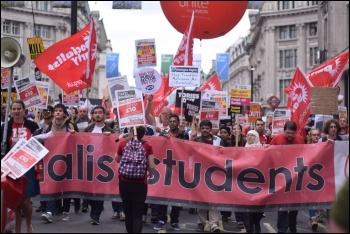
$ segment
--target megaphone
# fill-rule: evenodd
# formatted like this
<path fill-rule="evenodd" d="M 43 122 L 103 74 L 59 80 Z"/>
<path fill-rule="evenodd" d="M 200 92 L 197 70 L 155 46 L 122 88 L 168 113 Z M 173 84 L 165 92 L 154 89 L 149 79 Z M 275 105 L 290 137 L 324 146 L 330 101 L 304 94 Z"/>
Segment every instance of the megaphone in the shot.
<path fill-rule="evenodd" d="M 8 37 L 3 37 L 5 38 L 1 38 L 1 67 L 5 68 L 9 68 L 15 66 L 22 66 L 24 63 L 26 58 L 22 53 L 22 51 L 20 45 L 15 39 Z"/>

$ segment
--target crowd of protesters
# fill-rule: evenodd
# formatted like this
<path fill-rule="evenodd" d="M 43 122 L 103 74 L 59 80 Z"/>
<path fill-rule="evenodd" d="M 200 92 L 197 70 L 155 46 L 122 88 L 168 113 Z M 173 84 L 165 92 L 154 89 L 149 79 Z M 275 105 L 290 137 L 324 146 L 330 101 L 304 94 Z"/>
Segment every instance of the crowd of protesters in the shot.
<path fill-rule="evenodd" d="M 269 145 L 314 144 L 320 142 L 349 141 L 348 118 L 332 119 L 326 122 L 322 131 L 312 126 L 312 115 L 305 126 L 307 135 L 305 139 L 295 134 L 298 127 L 294 121 L 285 122 L 283 133 L 275 136 L 271 135 L 271 123 L 269 129 L 265 129 L 265 122 L 260 118 L 255 121 L 253 129 L 236 123 L 232 125 L 221 125 L 219 130 L 214 131 L 209 120 L 200 120 L 198 113 L 194 115 L 192 123 L 188 123 L 175 114 L 168 107 L 162 109 L 159 117 L 151 116 L 150 111 L 152 107 L 152 94 L 147 99 L 145 113 L 148 125 L 137 128 L 138 141 L 142 140 L 143 135 L 155 135 L 170 138 L 176 138 L 224 147 L 269 147 Z M 10 109 L 10 116 L 6 116 L 5 111 L 6 105 L 2 104 L 1 119 L 1 135 L 5 134 L 3 122 L 8 121 L 7 140 L 7 153 L 20 137 L 28 139 L 33 136 L 45 133 L 68 132 L 72 134 L 80 132 L 102 133 L 109 136 L 120 134 L 116 141 L 120 141 L 119 147 L 116 151 L 116 162 L 121 162 L 126 144 L 125 139 L 132 139 L 133 135 L 132 129 L 120 129 L 118 121 L 117 108 L 113 108 L 114 118 L 110 120 L 109 111 L 101 106 L 97 106 L 92 109 L 89 116 L 89 110 L 87 106 L 72 107 L 68 108 L 60 103 L 39 111 L 26 111 L 23 101 L 17 100 L 12 102 Z M 142 232 L 142 224 L 147 222 L 146 216 L 148 208 L 152 209 L 150 221 L 154 224 L 154 230 L 161 230 L 167 223 L 167 213 L 168 209 L 167 205 L 145 204 L 147 193 L 147 178 L 152 175 L 152 170 L 154 166 L 152 145 L 143 143 L 149 162 L 149 170 L 145 177 L 134 183 L 121 175 L 119 185 L 122 202 L 112 202 L 113 212 L 111 218 L 125 221 L 126 229 L 129 233 Z M 40 206 L 35 212 L 43 212 L 42 219 L 49 223 L 54 222 L 54 216 L 62 215 L 62 221 L 69 221 L 70 204 L 74 201 L 76 213 L 90 211 L 91 225 L 100 225 L 100 215 L 104 207 L 104 201 L 87 200 L 74 197 L 40 202 Z M 29 182 L 25 195 L 16 211 L 16 221 L 15 232 L 20 233 L 22 216 L 25 215 L 27 232 L 34 232 L 31 221 L 32 213 L 32 205 L 29 198 L 39 195 L 40 191 L 34 167 L 25 174 Z M 232 213 L 215 209 L 207 210 L 191 208 L 190 213 L 198 215 L 198 232 L 203 232 L 207 221 L 211 232 L 220 232 L 219 221 L 227 222 Z M 247 232 L 256 233 L 261 233 L 260 221 L 266 215 L 262 212 L 234 212 L 237 223 L 237 227 L 241 229 L 245 228 Z M 279 211 L 276 223 L 278 231 L 285 234 L 288 230 L 292 233 L 297 232 L 297 209 L 288 211 Z M 176 231 L 182 231 L 179 225 L 182 207 L 172 206 L 170 214 L 170 227 Z M 312 230 L 317 232 L 318 222 L 322 222 L 321 210 L 310 210 L 308 223 Z"/>

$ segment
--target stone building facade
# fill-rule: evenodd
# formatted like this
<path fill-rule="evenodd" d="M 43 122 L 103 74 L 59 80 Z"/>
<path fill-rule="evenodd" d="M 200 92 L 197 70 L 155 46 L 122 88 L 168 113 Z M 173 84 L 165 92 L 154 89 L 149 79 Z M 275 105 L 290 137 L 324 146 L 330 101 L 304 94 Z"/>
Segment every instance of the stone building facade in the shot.
<path fill-rule="evenodd" d="M 44 46 L 46 49 L 57 42 L 63 40 L 71 35 L 71 8 L 54 8 L 51 1 L 23 1 L 25 6 L 17 7 L 8 7 L 2 4 L 1 11 L 1 36 L 14 38 L 18 41 L 22 49 L 22 53 L 27 57 L 24 65 L 20 68 L 14 68 L 14 77 L 20 79 L 34 73 L 35 66 L 29 58 L 29 50 L 27 42 L 27 38 L 39 36 L 43 39 Z M 90 16 L 94 18 L 96 32 L 97 36 L 98 52 L 97 62 L 95 68 L 94 80 L 91 87 L 83 91 L 83 97 L 98 98 L 102 98 L 101 89 L 101 79 L 105 79 L 105 72 L 104 67 L 105 61 L 101 61 L 108 45 L 111 47 L 106 32 L 103 22 L 100 18 L 99 11 L 94 11 L 90 12 L 89 6 L 87 1 L 80 1 L 78 6 L 77 17 L 77 31 L 81 30 L 89 22 Z M 43 81 L 50 81 L 50 87 L 54 92 L 55 99 L 58 100 L 58 96 L 62 89 L 54 83 L 50 78 L 43 74 Z"/>

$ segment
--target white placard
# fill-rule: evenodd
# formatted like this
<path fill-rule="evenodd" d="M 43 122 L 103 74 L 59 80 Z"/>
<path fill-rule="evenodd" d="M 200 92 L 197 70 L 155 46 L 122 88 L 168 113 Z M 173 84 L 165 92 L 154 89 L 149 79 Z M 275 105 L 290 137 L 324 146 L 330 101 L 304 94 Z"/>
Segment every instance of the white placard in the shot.
<path fill-rule="evenodd" d="M 129 88 L 128 79 L 127 81 L 127 76 L 117 76 L 119 77 L 115 77 L 109 78 L 107 80 L 107 84 L 109 92 L 110 98 L 113 108 L 116 108 L 117 106 L 116 101 L 116 97 L 115 92 L 119 90 L 128 90 Z"/>
<path fill-rule="evenodd" d="M 136 73 L 135 82 L 137 88 L 141 90 L 144 94 L 153 94 L 158 91 L 161 85 L 162 81 L 161 77 L 157 70 L 153 68 L 142 68 Z"/>
<path fill-rule="evenodd" d="M 170 66 L 169 86 L 172 87 L 200 87 L 200 80 L 201 76 L 199 67 L 191 66 Z"/>

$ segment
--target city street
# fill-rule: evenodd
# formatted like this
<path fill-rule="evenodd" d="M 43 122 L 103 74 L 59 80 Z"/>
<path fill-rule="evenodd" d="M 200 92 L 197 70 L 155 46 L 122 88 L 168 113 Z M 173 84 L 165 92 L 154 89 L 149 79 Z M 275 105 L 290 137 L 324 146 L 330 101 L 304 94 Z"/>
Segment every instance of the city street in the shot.
<path fill-rule="evenodd" d="M 54 223 L 46 223 L 40 219 L 41 213 L 35 211 L 39 204 L 39 202 L 34 200 L 33 203 L 34 208 L 33 211 L 33 222 L 34 232 L 39 233 L 125 233 L 126 231 L 124 222 L 119 220 L 111 219 L 113 212 L 111 202 L 105 202 L 104 205 L 105 210 L 102 212 L 100 220 L 100 225 L 96 226 L 90 224 L 90 218 L 89 213 L 84 213 L 74 214 L 74 206 L 71 206 L 71 212 L 69 216 L 70 220 L 67 222 L 61 221 L 62 216 L 54 216 Z M 147 222 L 144 226 L 143 231 L 145 233 L 174 233 L 178 232 L 191 233 L 196 233 L 197 222 L 198 218 L 197 214 L 189 214 L 188 209 L 183 209 L 180 214 L 180 226 L 183 231 L 175 231 L 171 229 L 170 224 L 167 224 L 164 229 L 157 231 L 153 229 L 154 224 L 150 223 L 150 208 L 147 218 Z M 261 224 L 263 233 L 277 233 L 276 223 L 277 217 L 277 212 L 265 212 L 266 217 L 262 219 Z M 298 227 L 297 225 L 298 232 L 305 233 L 312 233 L 311 228 L 308 227 L 308 210 L 301 210 L 298 215 Z M 245 228 L 241 230 L 237 228 L 237 224 L 233 216 L 229 218 L 229 222 L 220 223 L 221 231 L 227 233 L 238 233 L 245 232 Z M 327 231 L 325 223 L 319 225 L 317 233 L 326 233 Z M 23 218 L 22 232 L 25 232 L 25 218 Z M 208 225 L 205 229 L 209 232 Z"/>

